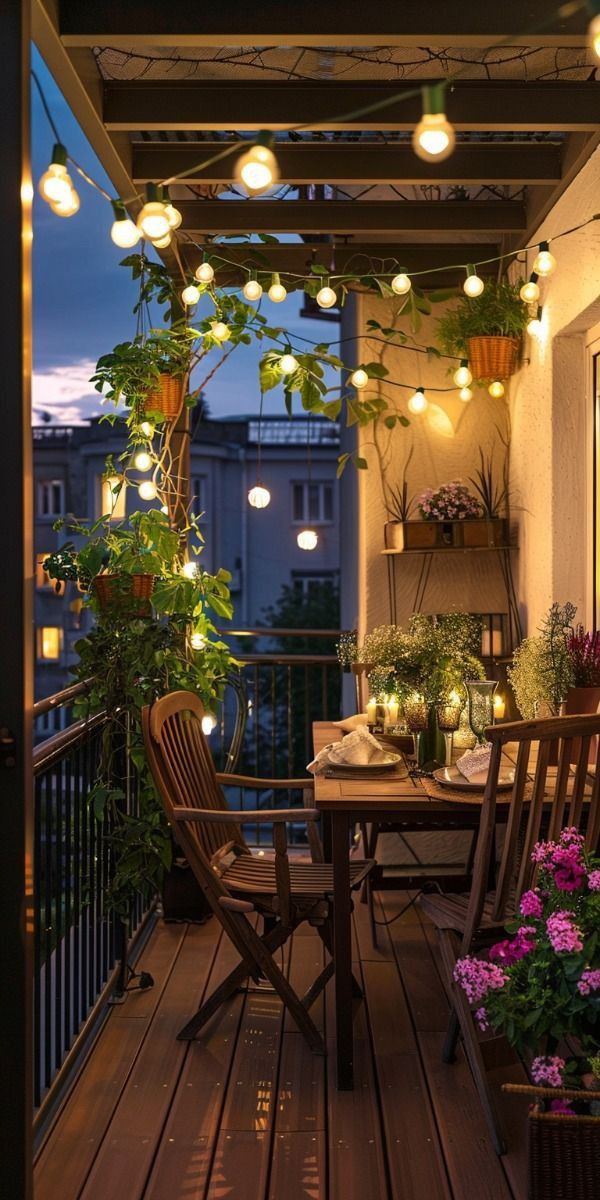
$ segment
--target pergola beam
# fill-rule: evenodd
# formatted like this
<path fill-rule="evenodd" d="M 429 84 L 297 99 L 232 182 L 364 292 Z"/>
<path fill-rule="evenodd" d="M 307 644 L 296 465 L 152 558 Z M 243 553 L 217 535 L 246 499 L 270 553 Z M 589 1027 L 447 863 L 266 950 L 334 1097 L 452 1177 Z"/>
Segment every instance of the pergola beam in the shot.
<path fill-rule="evenodd" d="M 371 234 L 380 235 L 427 231 L 478 232 L 519 231 L 526 227 L 524 204 L 517 201 L 356 201 L 255 200 L 241 201 L 213 200 L 178 200 L 177 205 L 183 216 L 182 231 L 191 233 L 204 232 L 213 234 L 276 233 L 321 234 Z"/>
<path fill-rule="evenodd" d="M 305 129 L 331 131 L 411 131 L 423 112 L 420 94 L 403 100 L 395 98 L 403 91 L 419 85 L 413 78 L 405 87 L 400 82 L 278 81 L 266 79 L 258 81 L 220 80 L 106 81 L 103 86 L 103 120 L 108 130 L 163 131 L 252 131 L 264 128 L 281 130 L 300 125 Z M 447 94 L 447 115 L 458 131 L 506 132 L 596 130 L 600 108 L 600 86 L 595 81 L 459 81 Z M 343 114 L 357 111 L 382 100 L 385 106 L 365 116 L 342 120 Z"/>
<path fill-rule="evenodd" d="M 379 0 L 372 13 L 367 13 L 362 0 L 346 0 L 341 4 L 319 0 L 303 0 L 303 4 L 287 4 L 277 0 L 262 0 L 259 6 L 248 5 L 246 0 L 230 0 L 224 5 L 203 5 L 201 11 L 187 0 L 172 0 L 160 6 L 147 0 L 131 0 L 117 5 L 111 0 L 60 0 L 60 29 L 65 44 L 132 48 L 140 46 L 308 46 L 488 46 L 497 41 L 519 45 L 583 46 L 589 17 L 583 8 L 562 17 L 548 11 L 548 0 L 504 0 L 496 5 L 475 0 L 465 0 L 460 4 L 450 4 L 445 0 L 402 0 Z"/>
<path fill-rule="evenodd" d="M 522 185 L 555 183 L 561 180 L 561 145 L 556 143 L 522 143 L 458 145 L 450 157 L 440 164 L 425 162 L 416 156 L 410 145 L 364 143 L 342 144 L 334 142 L 309 143 L 287 142 L 276 147 L 281 182 L 288 184 L 386 184 L 409 185 L 459 183 L 466 185 L 492 183 Z M 137 184 L 160 180 L 184 173 L 189 184 L 230 184 L 234 179 L 234 167 L 239 150 L 205 168 L 199 164 L 210 161 L 227 147 L 227 142 L 156 142 L 135 143 L 133 147 L 133 177 Z"/>

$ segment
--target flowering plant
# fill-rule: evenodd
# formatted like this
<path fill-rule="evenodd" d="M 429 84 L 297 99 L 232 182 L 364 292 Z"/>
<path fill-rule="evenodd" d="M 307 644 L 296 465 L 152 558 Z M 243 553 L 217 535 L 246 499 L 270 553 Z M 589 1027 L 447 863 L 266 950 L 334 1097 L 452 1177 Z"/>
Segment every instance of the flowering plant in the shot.
<path fill-rule="evenodd" d="M 443 702 L 454 690 L 464 694 L 464 678 L 475 679 L 484 677 L 484 670 L 478 656 L 481 644 L 481 620 L 474 615 L 461 612 L 451 612 L 433 617 L 422 614 L 412 614 L 407 630 L 392 625 L 379 627 L 366 635 L 360 652 L 360 661 L 370 664 L 369 678 L 372 695 L 395 693 L 402 699 L 415 692 L 422 694 L 428 704 Z"/>
<path fill-rule="evenodd" d="M 476 519 L 482 517 L 482 511 L 480 503 L 461 480 L 455 480 L 449 483 L 439 486 L 436 490 L 429 488 L 418 498 L 418 507 L 423 519 L 429 521 L 447 521 L 469 519 Z"/>
<path fill-rule="evenodd" d="M 574 827 L 563 830 L 557 841 L 537 843 L 531 857 L 537 868 L 536 886 L 521 895 L 518 918 L 506 928 L 511 936 L 492 945 L 483 959 L 467 956 L 456 962 L 454 977 L 475 1009 L 475 1020 L 481 1029 L 502 1030 L 519 1052 L 534 1055 L 530 1070 L 534 1083 L 551 1087 L 573 1086 L 579 1064 L 566 1061 L 555 1053 L 560 1041 L 566 1037 L 576 1038 L 583 1054 L 590 1056 L 593 1071 L 600 1035 L 600 860 L 586 853 L 582 837 Z"/>
<path fill-rule="evenodd" d="M 573 672 L 573 682 L 575 687 L 600 687 L 600 631 L 585 632 L 583 624 L 578 624 L 568 637 L 567 642 L 567 650 L 572 662 Z"/>

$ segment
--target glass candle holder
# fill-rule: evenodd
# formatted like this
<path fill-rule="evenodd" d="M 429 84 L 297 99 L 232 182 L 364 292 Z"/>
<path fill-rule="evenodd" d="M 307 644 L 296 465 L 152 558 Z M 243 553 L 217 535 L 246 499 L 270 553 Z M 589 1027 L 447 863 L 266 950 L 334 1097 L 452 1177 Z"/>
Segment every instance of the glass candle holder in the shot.
<path fill-rule="evenodd" d="M 429 712 L 429 707 L 422 699 L 410 699 L 405 701 L 404 706 L 404 717 L 407 727 L 413 738 L 414 751 L 415 759 L 418 759 L 419 743 L 419 734 L 427 728 Z"/>
<path fill-rule="evenodd" d="M 493 724 L 493 697 L 498 685 L 497 681 L 483 680 L 465 681 L 468 694 L 469 714 L 469 721 L 472 730 L 480 744 L 485 743 L 485 729 Z"/>
<path fill-rule="evenodd" d="M 445 748 L 446 752 L 445 757 L 445 765 L 451 765 L 452 759 L 453 734 L 459 727 L 462 708 L 461 702 L 455 703 L 448 701 L 437 705 L 437 711 L 438 727 L 444 736 Z"/>

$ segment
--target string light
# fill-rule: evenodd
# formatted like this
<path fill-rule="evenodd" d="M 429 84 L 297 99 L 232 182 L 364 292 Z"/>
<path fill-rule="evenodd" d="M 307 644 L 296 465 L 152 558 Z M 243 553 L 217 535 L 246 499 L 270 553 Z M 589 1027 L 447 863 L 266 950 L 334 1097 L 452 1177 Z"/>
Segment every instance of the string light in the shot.
<path fill-rule="evenodd" d="M 542 331 L 542 306 L 538 305 L 534 315 L 532 315 L 527 323 L 526 328 L 528 335 L 533 336 L 539 336 Z"/>
<path fill-rule="evenodd" d="M 155 499 L 158 493 L 157 485 L 151 480 L 143 480 L 138 487 L 138 493 L 141 499 L 145 501 L 151 501 Z"/>
<path fill-rule="evenodd" d="M 202 633 L 195 631 L 191 634 L 190 641 L 192 649 L 198 651 L 203 650 L 206 646 L 207 642 L 205 637 Z"/>
<path fill-rule="evenodd" d="M 279 368 L 283 375 L 291 375 L 297 370 L 299 365 L 297 360 L 294 355 L 288 352 L 281 356 L 279 360 Z"/>
<path fill-rule="evenodd" d="M 358 391 L 363 389 L 369 384 L 369 377 L 366 371 L 362 368 L 358 368 L 350 375 L 350 382 Z"/>
<path fill-rule="evenodd" d="M 257 484 L 248 491 L 248 501 L 251 506 L 257 509 L 261 509 L 265 508 L 269 505 L 271 498 L 271 494 L 269 490 L 257 481 Z"/>
<path fill-rule="evenodd" d="M 337 304 L 337 296 L 335 291 L 327 283 L 319 290 L 316 296 L 316 301 L 320 308 L 328 309 Z"/>
<path fill-rule="evenodd" d="M 181 573 L 186 579 L 192 580 L 196 578 L 198 571 L 197 564 L 192 561 L 187 561 L 182 567 Z"/>
<path fill-rule="evenodd" d="M 159 195 L 158 187 L 154 184 L 148 184 L 146 190 L 147 198 L 137 218 L 137 226 L 143 236 L 152 241 L 166 237 L 172 231 L 166 211 L 166 207 Z"/>
<path fill-rule="evenodd" d="M 400 272 L 391 280 L 391 287 L 395 294 L 400 295 L 405 295 L 409 293 L 412 287 L 412 283 L 410 278 L 405 272 Z"/>
<path fill-rule="evenodd" d="M 52 158 L 48 168 L 40 178 L 38 186 L 39 195 L 50 204 L 66 202 L 69 198 L 72 186 L 67 170 L 67 153 L 66 148 L 58 142 L 53 145 Z"/>
<path fill-rule="evenodd" d="M 51 203 L 50 207 L 56 215 L 67 218 L 75 214 L 80 209 L 80 201 L 79 196 L 74 187 L 71 187 L 68 197 L 65 200 Z"/>
<path fill-rule="evenodd" d="M 144 472 L 150 469 L 152 462 L 150 454 L 145 451 L 140 451 L 135 456 L 133 462 L 135 469 Z"/>
<path fill-rule="evenodd" d="M 242 184 L 250 195 L 259 195 L 264 193 L 279 180 L 279 171 L 277 161 L 271 148 L 273 144 L 273 136 L 269 131 L 261 130 L 258 135 L 255 142 L 236 162 L 234 172 L 237 182 Z"/>
<path fill-rule="evenodd" d="M 600 62 L 600 12 L 590 20 L 590 23 L 588 29 L 588 35 L 591 48 L 596 57 Z"/>
<path fill-rule="evenodd" d="M 271 285 L 268 291 L 268 296 L 271 301 L 275 303 L 281 303 L 287 298 L 287 289 L 281 284 L 279 274 L 273 272 Z"/>
<path fill-rule="evenodd" d="M 488 392 L 491 397 L 495 399 L 499 399 L 503 397 L 505 393 L 505 389 L 504 384 L 498 380 L 490 383 L 488 387 Z"/>
<path fill-rule="evenodd" d="M 262 285 L 257 280 L 250 278 L 243 287 L 243 295 L 248 301 L 255 302 L 262 298 L 263 290 Z"/>
<path fill-rule="evenodd" d="M 211 283 L 215 277 L 215 273 L 214 269 L 210 263 L 204 260 L 198 267 L 195 272 L 195 278 L 200 282 L 207 284 Z"/>
<path fill-rule="evenodd" d="M 181 213 L 171 202 L 167 196 L 164 208 L 164 212 L 171 230 L 175 230 L 179 228 L 182 223 L 183 218 Z"/>
<path fill-rule="evenodd" d="M 228 325 L 222 321 L 211 322 L 210 330 L 211 334 L 218 342 L 228 341 L 231 335 L 231 331 Z"/>
<path fill-rule="evenodd" d="M 441 162 L 450 155 L 455 146 L 455 133 L 444 112 L 444 85 L 435 85 L 422 88 L 423 110 L 423 117 L 414 130 L 412 141 L 414 151 L 422 160 Z"/>
<path fill-rule="evenodd" d="M 154 436 L 155 428 L 151 422 L 147 421 L 143 421 L 140 425 L 140 431 L 146 438 L 150 439 Z"/>
<path fill-rule="evenodd" d="M 524 303 L 529 304 L 536 302 L 539 298 L 540 293 L 540 289 L 537 282 L 538 276 L 534 270 L 530 276 L 528 281 L 524 283 L 520 289 L 520 297 Z"/>
<path fill-rule="evenodd" d="M 212 714 L 207 714 L 202 717 L 201 723 L 202 731 L 205 736 L 210 736 L 217 724 L 216 718 Z"/>
<path fill-rule="evenodd" d="M 200 298 L 200 291 L 194 284 L 190 284 L 183 289 L 181 293 L 181 298 L 184 305 L 189 307 L 197 304 Z"/>
<path fill-rule="evenodd" d="M 469 402 L 473 397 L 473 391 L 469 386 L 465 386 L 460 389 L 459 393 L 459 397 L 461 401 L 465 402 Z"/>
<path fill-rule="evenodd" d="M 472 373 L 469 368 L 468 364 L 468 360 L 463 358 L 453 376 L 454 383 L 460 388 L 468 388 L 472 381 Z"/>
<path fill-rule="evenodd" d="M 539 246 L 539 251 L 533 265 L 533 269 L 539 276 L 547 277 L 551 275 L 555 269 L 557 264 L 555 258 L 550 251 L 548 241 L 542 241 Z"/>
<path fill-rule="evenodd" d="M 469 265 L 466 270 L 467 276 L 463 284 L 463 289 L 466 295 L 470 298 L 476 298 L 482 294 L 484 290 L 484 281 L 477 275 L 474 265 Z"/>
<path fill-rule="evenodd" d="M 297 536 L 297 544 L 300 549 L 307 551 L 311 551 L 317 548 L 318 542 L 318 535 L 314 529 L 307 528 L 300 531 Z"/>
<path fill-rule="evenodd" d="M 158 239 L 152 239 L 152 244 L 155 248 L 160 249 L 167 248 L 171 244 L 172 238 L 171 232 L 169 228 L 169 232 L 163 237 Z"/>
<path fill-rule="evenodd" d="M 139 241 L 140 233 L 134 222 L 129 217 L 125 208 L 124 204 L 119 201 L 111 201 L 114 217 L 114 221 L 110 230 L 111 241 L 119 247 L 125 249 L 133 247 Z"/>
<path fill-rule="evenodd" d="M 428 402 L 422 387 L 419 387 L 410 398 L 408 402 L 408 409 L 414 414 L 419 414 L 425 411 L 428 406 Z"/>

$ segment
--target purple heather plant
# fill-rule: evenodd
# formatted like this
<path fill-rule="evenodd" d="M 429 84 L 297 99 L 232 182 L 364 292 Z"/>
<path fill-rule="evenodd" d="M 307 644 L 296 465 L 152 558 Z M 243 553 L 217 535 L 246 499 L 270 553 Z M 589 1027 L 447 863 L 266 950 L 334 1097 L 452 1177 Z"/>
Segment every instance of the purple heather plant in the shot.
<path fill-rule="evenodd" d="M 570 634 L 567 640 L 567 649 L 573 666 L 573 682 L 575 687 L 600 687 L 600 631 L 585 632 L 583 624 L 578 624 Z"/>
<path fill-rule="evenodd" d="M 439 486 L 436 490 L 428 488 L 418 499 L 418 507 L 423 519 L 429 521 L 448 521 L 480 518 L 482 514 L 481 504 L 460 479 Z"/>

